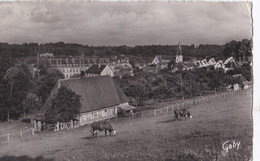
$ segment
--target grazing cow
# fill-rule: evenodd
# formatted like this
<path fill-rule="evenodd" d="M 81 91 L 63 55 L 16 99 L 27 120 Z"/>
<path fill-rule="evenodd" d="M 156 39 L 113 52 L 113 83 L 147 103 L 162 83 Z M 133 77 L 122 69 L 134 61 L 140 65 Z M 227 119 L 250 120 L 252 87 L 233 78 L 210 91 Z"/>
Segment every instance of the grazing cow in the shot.
<path fill-rule="evenodd" d="M 101 121 L 102 122 L 93 122 L 91 125 L 91 130 L 90 130 L 92 134 L 92 135 L 97 137 L 98 131 L 104 131 L 105 129 L 105 136 L 107 135 L 107 131 L 111 132 L 110 133 L 110 137 L 111 135 L 114 136 L 116 135 L 116 131 L 114 130 L 109 122 L 105 122 Z"/>
<path fill-rule="evenodd" d="M 180 119 L 181 115 L 179 110 L 177 108 L 175 111 L 174 109 L 174 113 L 175 115 L 176 121 L 182 121 Z"/>
<path fill-rule="evenodd" d="M 179 110 L 181 117 L 185 117 L 185 121 L 188 116 L 191 120 L 192 117 L 191 112 L 187 109 L 183 108 L 185 109 L 181 109 Z"/>
<path fill-rule="evenodd" d="M 192 118 L 191 112 L 187 109 L 183 108 L 185 109 L 179 109 L 181 110 L 178 109 L 174 110 L 174 113 L 177 121 L 181 121 L 181 117 L 184 117 L 186 121 L 186 119 L 187 117 Z"/>

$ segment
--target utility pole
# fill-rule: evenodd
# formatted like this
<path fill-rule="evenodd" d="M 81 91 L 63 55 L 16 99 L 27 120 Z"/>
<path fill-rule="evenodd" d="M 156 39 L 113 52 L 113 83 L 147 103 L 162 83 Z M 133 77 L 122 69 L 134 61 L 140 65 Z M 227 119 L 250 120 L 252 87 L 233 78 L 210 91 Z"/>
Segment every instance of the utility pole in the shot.
<path fill-rule="evenodd" d="M 183 87 L 182 74 L 181 72 L 180 74 L 180 78 L 181 86 L 182 96 L 182 100 L 184 100 L 184 96 Z"/>
<path fill-rule="evenodd" d="M 9 122 L 10 109 L 11 105 L 11 101 L 12 89 L 13 83 L 11 81 L 10 94 L 9 98 L 10 100 L 10 105 L 9 103 L 10 106 L 7 111 L 7 121 Z"/>

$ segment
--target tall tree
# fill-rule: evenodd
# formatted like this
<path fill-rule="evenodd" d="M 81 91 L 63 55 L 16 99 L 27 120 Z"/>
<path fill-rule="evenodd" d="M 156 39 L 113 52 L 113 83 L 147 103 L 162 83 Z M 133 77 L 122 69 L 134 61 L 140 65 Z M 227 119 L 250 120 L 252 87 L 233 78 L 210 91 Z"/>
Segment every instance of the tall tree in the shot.
<path fill-rule="evenodd" d="M 42 97 L 42 101 L 45 102 L 50 93 L 54 87 L 56 83 L 58 80 L 59 79 L 64 79 L 64 77 L 63 73 L 62 73 L 57 69 L 49 69 L 51 70 L 47 70 L 46 74 L 41 76 L 40 81 L 38 83 L 39 86 L 38 93 L 39 96 Z"/>
<path fill-rule="evenodd" d="M 10 67 L 14 66 L 14 61 L 11 56 L 8 52 L 0 48 L 0 80 L 4 77 L 6 72 Z"/>
<path fill-rule="evenodd" d="M 56 96 L 53 100 L 52 102 L 52 106 L 48 108 L 45 115 L 47 120 L 53 123 L 60 122 L 67 122 L 78 117 L 80 110 L 82 106 L 80 100 L 80 98 L 81 96 L 72 91 L 65 86 L 61 86 L 58 91 L 57 95 Z"/>
<path fill-rule="evenodd" d="M 6 115 L 5 119 L 9 120 L 9 118 L 18 118 L 23 112 L 22 100 L 26 97 L 26 93 L 32 89 L 32 81 L 30 76 L 29 75 L 30 73 L 25 72 L 28 70 L 24 70 L 25 66 L 22 67 L 21 64 L 20 66 L 12 67 L 7 70 L 6 73 L 1 82 L 0 95 L 0 100 L 2 105 L 0 108 L 2 108 L 2 111 L 5 111 Z"/>
<path fill-rule="evenodd" d="M 41 108 L 42 103 L 42 99 L 39 97 L 34 93 L 28 93 L 22 103 L 24 112 L 24 114 L 26 117 L 27 120 L 27 114 L 33 113 L 34 112 L 38 110 L 39 110 L 40 106 Z"/>

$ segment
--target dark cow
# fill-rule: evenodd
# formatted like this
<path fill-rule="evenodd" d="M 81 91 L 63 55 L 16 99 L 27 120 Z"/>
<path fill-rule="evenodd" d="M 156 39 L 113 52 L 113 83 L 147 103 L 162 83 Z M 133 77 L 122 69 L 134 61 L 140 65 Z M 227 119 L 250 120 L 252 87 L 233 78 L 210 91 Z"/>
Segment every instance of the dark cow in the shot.
<path fill-rule="evenodd" d="M 174 110 L 174 113 L 177 121 L 181 121 L 181 117 L 184 117 L 186 121 L 186 119 L 187 117 L 192 118 L 191 112 L 187 109 L 183 108 L 185 109 L 182 109 L 178 110 L 180 109 Z"/>
<path fill-rule="evenodd" d="M 105 122 L 101 121 L 102 122 L 95 122 L 91 124 L 91 130 L 90 130 L 92 134 L 92 135 L 97 137 L 98 130 L 99 131 L 104 131 L 105 129 L 105 136 L 107 135 L 107 131 L 111 132 L 110 133 L 110 137 L 111 135 L 114 136 L 116 135 L 116 131 L 114 130 L 109 122 Z"/>
<path fill-rule="evenodd" d="M 180 121 L 181 115 L 179 110 L 177 108 L 175 111 L 174 109 L 174 113 L 175 115 L 176 121 Z"/>

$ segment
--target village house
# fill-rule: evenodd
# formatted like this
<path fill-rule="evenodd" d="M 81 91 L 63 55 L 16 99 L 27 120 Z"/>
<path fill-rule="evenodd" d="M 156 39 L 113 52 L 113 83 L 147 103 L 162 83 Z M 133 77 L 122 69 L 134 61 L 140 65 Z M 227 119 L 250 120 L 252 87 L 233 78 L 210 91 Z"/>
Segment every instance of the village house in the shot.
<path fill-rule="evenodd" d="M 214 66 L 215 70 L 218 69 L 222 69 L 220 68 L 224 69 L 225 67 L 225 66 L 222 61 L 223 60 L 219 60 Z"/>
<path fill-rule="evenodd" d="M 185 63 L 186 70 L 193 70 L 195 68 L 195 64 L 192 62 L 185 62 L 184 65 Z"/>
<path fill-rule="evenodd" d="M 114 76 L 130 75 L 133 76 L 133 68 L 131 64 L 129 63 L 129 59 L 125 57 L 124 58 L 118 59 L 117 62 L 112 62 L 114 63 L 109 64 L 109 66 L 112 70 L 114 74 Z"/>
<path fill-rule="evenodd" d="M 81 99 L 80 99 L 82 106 L 80 110 L 80 114 L 78 118 L 80 126 L 87 124 L 89 124 L 93 122 L 116 117 L 118 113 L 119 109 L 124 110 L 135 109 L 135 107 L 129 105 L 129 101 L 127 97 L 120 88 L 114 81 L 110 76 L 98 76 L 96 77 L 84 77 L 72 79 L 63 79 L 58 81 L 42 108 L 42 113 L 44 113 L 47 108 L 51 106 L 51 100 L 55 98 L 59 88 L 63 85 L 75 92 L 77 94 L 81 96 Z"/>
<path fill-rule="evenodd" d="M 225 68 L 224 69 L 226 73 L 227 71 L 232 70 L 236 67 L 238 67 L 238 65 L 235 61 L 233 57 L 229 57 L 229 59 L 228 57 L 224 63 Z"/>
<path fill-rule="evenodd" d="M 114 76 L 130 75 L 133 76 L 133 69 L 131 64 L 123 64 L 125 65 L 119 64 L 117 64 L 113 66 L 110 66 L 111 70 L 112 69 Z"/>
<path fill-rule="evenodd" d="M 185 63 L 181 63 L 180 61 L 180 63 L 176 63 L 176 64 L 171 66 L 171 70 L 172 72 L 181 71 L 189 70 L 189 69 Z"/>
<path fill-rule="evenodd" d="M 152 64 L 157 65 L 162 64 L 166 64 L 175 59 L 175 56 L 173 55 L 156 55 L 152 62 Z"/>
<path fill-rule="evenodd" d="M 202 59 L 201 62 L 201 66 L 199 67 L 207 67 L 209 65 L 206 59 Z"/>
<path fill-rule="evenodd" d="M 152 64 L 148 64 L 150 65 L 147 65 L 141 68 L 142 71 L 150 73 L 154 73 L 155 74 L 159 72 L 160 68 L 160 66 L 158 65 Z"/>
<path fill-rule="evenodd" d="M 112 77 L 114 76 L 113 70 L 107 65 L 95 65 L 97 64 L 93 65 L 86 70 L 85 75 L 86 77 L 90 77 L 101 76 L 108 75 Z"/>

